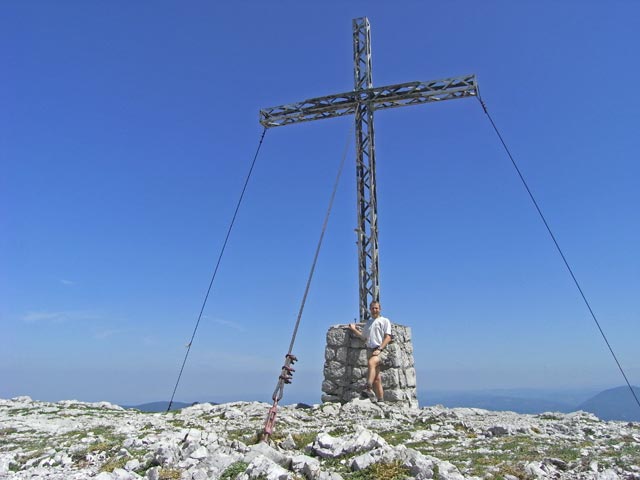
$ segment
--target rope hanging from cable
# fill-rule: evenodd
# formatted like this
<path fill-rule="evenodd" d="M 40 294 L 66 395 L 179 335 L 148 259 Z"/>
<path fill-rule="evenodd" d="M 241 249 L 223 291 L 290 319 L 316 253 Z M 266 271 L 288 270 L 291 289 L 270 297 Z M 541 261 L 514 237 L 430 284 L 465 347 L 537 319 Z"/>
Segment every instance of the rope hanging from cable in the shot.
<path fill-rule="evenodd" d="M 522 173 L 501 134 L 488 111 L 485 103 L 478 93 L 478 99 L 493 128 L 527 192 L 550 236 L 562 260 L 581 296 L 586 306 L 620 371 L 636 403 L 640 406 L 640 401 L 630 383 L 624 370 L 606 336 L 589 302 L 559 244 L 539 206 Z"/>
<path fill-rule="evenodd" d="M 272 396 L 273 403 L 267 415 L 263 430 L 262 441 L 267 442 L 274 429 L 277 412 L 278 402 L 282 399 L 285 385 L 291 383 L 294 370 L 291 366 L 298 360 L 292 353 L 304 309 L 324 237 L 332 209 L 337 190 L 345 162 L 349 145 L 349 141 L 347 141 L 334 183 L 333 189 L 323 223 L 321 233 L 318 241 L 299 310 L 293 332 L 288 351 L 285 357 L 285 361 Z"/>
<path fill-rule="evenodd" d="M 187 349 L 168 405 L 167 412 L 171 410 L 175 395 L 189 355 L 196 334 L 206 305 L 211 292 L 214 281 L 216 276 L 236 219 L 255 165 L 267 130 L 265 126 L 262 133 L 249 170 L 247 175 L 240 195 L 233 214 L 222 246 L 205 296 L 191 337 L 187 345 Z"/>

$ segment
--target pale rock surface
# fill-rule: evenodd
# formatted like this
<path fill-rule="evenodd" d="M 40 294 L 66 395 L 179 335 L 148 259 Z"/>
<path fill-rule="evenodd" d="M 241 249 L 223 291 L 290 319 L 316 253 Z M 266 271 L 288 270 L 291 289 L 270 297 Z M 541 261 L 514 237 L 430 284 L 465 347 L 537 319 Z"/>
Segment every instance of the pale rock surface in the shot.
<path fill-rule="evenodd" d="M 494 412 L 471 408 L 448 409 L 441 406 L 417 408 L 356 399 L 347 403 L 326 403 L 306 408 L 283 406 L 279 409 L 275 431 L 268 443 L 258 443 L 256 433 L 261 430 L 270 405 L 256 402 L 238 402 L 220 405 L 201 404 L 171 413 L 143 413 L 122 408 L 107 402 L 87 403 L 71 400 L 57 403 L 37 402 L 25 396 L 0 401 L 0 479 L 31 480 L 162 480 L 170 478 L 201 480 L 227 478 L 232 470 L 240 480 L 347 480 L 357 473 L 374 479 L 376 468 L 397 468 L 407 479 L 472 480 L 556 479 L 561 480 L 640 480 L 640 423 L 602 422 L 589 413 L 521 415 L 510 412 Z"/>

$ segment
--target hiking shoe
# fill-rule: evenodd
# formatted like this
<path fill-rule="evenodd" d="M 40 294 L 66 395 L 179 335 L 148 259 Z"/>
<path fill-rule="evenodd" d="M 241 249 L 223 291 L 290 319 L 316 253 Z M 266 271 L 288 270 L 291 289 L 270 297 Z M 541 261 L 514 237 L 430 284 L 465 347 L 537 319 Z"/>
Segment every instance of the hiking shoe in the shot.
<path fill-rule="evenodd" d="M 368 399 L 374 402 L 378 399 L 370 386 L 366 386 L 362 391 L 360 394 L 361 399 Z"/>

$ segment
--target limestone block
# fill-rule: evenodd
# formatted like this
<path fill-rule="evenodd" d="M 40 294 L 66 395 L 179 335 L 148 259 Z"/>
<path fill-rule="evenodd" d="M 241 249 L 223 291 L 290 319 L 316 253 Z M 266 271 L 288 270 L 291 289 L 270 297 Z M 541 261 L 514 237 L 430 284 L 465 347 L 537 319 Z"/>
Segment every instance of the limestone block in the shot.
<path fill-rule="evenodd" d="M 338 392 L 339 388 L 334 382 L 326 378 L 325 379 L 322 384 L 322 391 L 327 393 L 330 394 L 335 394 Z"/>
<path fill-rule="evenodd" d="M 310 457 L 306 455 L 297 455 L 292 458 L 292 467 L 293 471 L 297 473 L 301 473 L 307 478 L 317 478 L 321 472 L 321 468 L 320 463 L 316 458 Z"/>
<path fill-rule="evenodd" d="M 208 480 L 209 478 L 208 474 L 207 474 L 206 470 L 194 468 L 189 470 L 190 478 L 193 480 Z"/>
<path fill-rule="evenodd" d="M 200 460 L 205 458 L 208 457 L 209 453 L 206 447 L 202 446 L 201 446 L 191 453 L 190 457 L 194 459 Z"/>
<path fill-rule="evenodd" d="M 340 378 L 344 377 L 346 370 L 346 366 L 344 363 L 340 363 L 336 361 L 325 362 L 324 370 L 325 378 L 333 379 Z"/>
<path fill-rule="evenodd" d="M 400 369 L 399 371 L 398 369 L 398 381 L 399 379 L 398 386 L 399 388 L 403 389 L 407 387 L 406 375 L 404 370 Z"/>
<path fill-rule="evenodd" d="M 389 389 L 385 390 L 385 400 L 395 402 L 399 402 L 405 400 L 405 397 L 400 389 Z"/>
<path fill-rule="evenodd" d="M 346 363 L 349 349 L 345 346 L 341 347 L 338 347 L 335 351 L 335 360 L 341 363 Z"/>
<path fill-rule="evenodd" d="M 349 333 L 345 326 L 333 326 L 327 334 L 327 344 L 335 347 L 344 345 L 345 341 L 348 337 Z"/>
<path fill-rule="evenodd" d="M 406 385 L 410 387 L 415 387 L 416 385 L 416 373 L 415 368 L 411 367 L 404 370 L 404 374 L 406 379 Z"/>
<path fill-rule="evenodd" d="M 290 457 L 275 449 L 266 443 L 260 441 L 260 443 L 250 446 L 248 451 L 245 455 L 243 459 L 244 462 L 249 463 L 253 462 L 256 458 L 265 457 L 284 468 L 289 468 L 291 464 L 291 459 Z"/>
<path fill-rule="evenodd" d="M 250 462 L 245 472 L 237 477 L 243 480 L 261 477 L 276 480 L 293 480 L 293 475 L 270 459 L 262 455 L 259 455 Z"/>
<path fill-rule="evenodd" d="M 382 383 L 384 389 L 391 389 L 398 388 L 400 385 L 399 377 L 400 377 L 399 373 L 397 369 L 391 369 L 385 371 L 381 373 Z"/>
<path fill-rule="evenodd" d="M 404 329 L 399 329 L 394 327 L 396 325 L 392 326 L 392 330 L 393 342 L 405 343 L 406 339 L 405 333 Z"/>
<path fill-rule="evenodd" d="M 101 472 L 96 477 L 95 476 L 96 480 L 113 480 L 113 478 L 110 473 L 106 472 Z"/>
<path fill-rule="evenodd" d="M 335 348 L 327 347 L 325 350 L 325 361 L 327 361 L 327 362 L 335 359 L 336 357 L 336 350 Z"/>
<path fill-rule="evenodd" d="M 354 366 L 367 367 L 367 349 L 361 345 L 357 348 L 352 348 L 348 350 L 347 357 L 347 363 Z"/>
<path fill-rule="evenodd" d="M 338 386 L 338 387 L 342 389 L 349 386 L 351 382 L 352 375 L 349 375 L 348 372 L 346 374 L 340 377 L 334 377 L 333 380 Z M 349 367 L 346 368 L 349 369 Z"/>
<path fill-rule="evenodd" d="M 324 403 L 337 403 L 341 402 L 342 398 L 341 396 L 337 395 L 332 395 L 325 394 L 321 395 L 321 401 Z"/>
<path fill-rule="evenodd" d="M 386 360 L 389 367 L 397 369 L 403 367 L 404 361 L 404 356 L 401 352 L 400 354 L 396 353 L 395 355 L 390 355 L 390 351 Z M 398 352 L 397 349 L 396 352 Z"/>

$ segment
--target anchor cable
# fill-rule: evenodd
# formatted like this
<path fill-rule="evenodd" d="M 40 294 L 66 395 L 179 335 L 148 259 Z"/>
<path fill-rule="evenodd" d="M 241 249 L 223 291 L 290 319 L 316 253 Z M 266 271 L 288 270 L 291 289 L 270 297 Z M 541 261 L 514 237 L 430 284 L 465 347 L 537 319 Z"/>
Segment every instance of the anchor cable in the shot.
<path fill-rule="evenodd" d="M 603 330 L 573 271 L 568 262 L 545 217 L 514 158 L 496 125 L 488 111 L 486 105 L 478 93 L 477 97 L 481 105 L 511 162 L 535 207 L 550 236 L 568 271 L 594 321 L 629 389 L 639 407 L 640 407 L 640 401 L 629 381 L 625 372 Z"/>
<path fill-rule="evenodd" d="M 310 269 L 306 285 L 297 318 L 289 347 L 288 354 L 291 354 L 295 341 L 308 294 L 310 289 L 311 283 L 319 255 L 323 240 L 327 227 L 330 216 L 342 173 L 350 143 L 348 139 L 344 149 L 342 158 L 334 184 L 327 211 L 325 215 L 321 232 L 316 248 L 311 268 Z"/>
<path fill-rule="evenodd" d="M 262 133 L 252 162 L 244 183 L 243 187 L 230 223 L 220 252 L 205 296 L 190 340 L 187 345 L 187 349 L 175 384 L 167 410 L 168 413 L 171 408 L 179 383 L 197 331 L 216 276 L 236 219 L 242 202 L 257 159 L 267 130 L 266 126 Z"/>
<path fill-rule="evenodd" d="M 292 374 L 295 370 L 291 366 L 297 359 L 292 353 L 293 348 L 310 288 L 315 269 L 319 255 L 337 191 L 351 140 L 347 140 L 337 174 L 334 183 L 333 189 L 323 223 L 320 236 L 317 244 L 312 264 L 308 276 L 304 292 L 294 328 L 288 351 L 285 357 L 285 362 L 272 396 L 273 404 L 268 413 L 264 424 L 262 441 L 267 442 L 270 435 L 272 434 L 275 423 L 278 403 L 283 398 L 284 385 L 291 383 L 292 378 Z"/>

